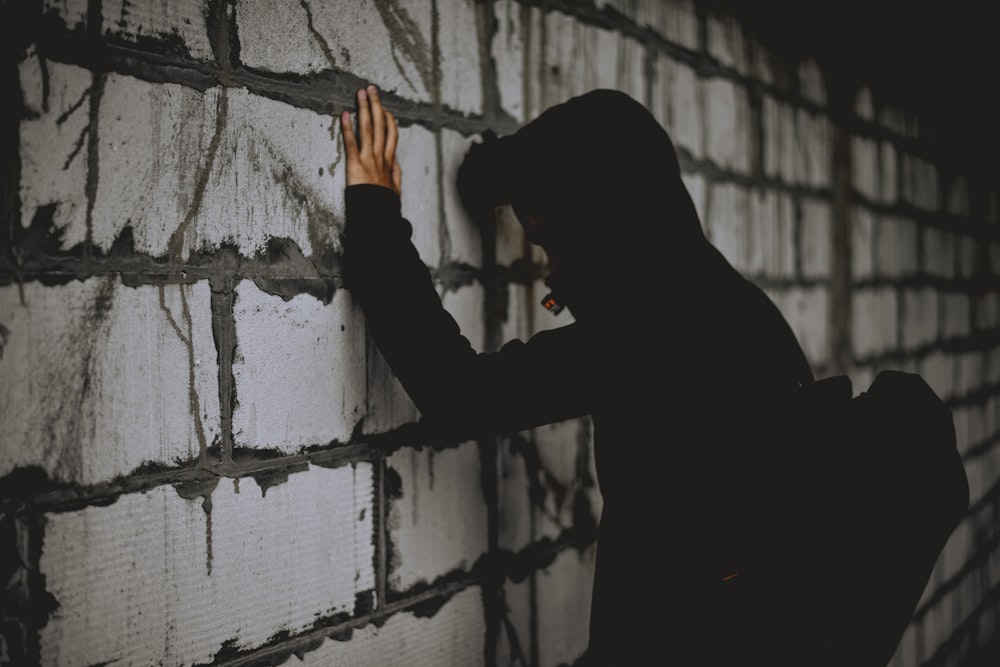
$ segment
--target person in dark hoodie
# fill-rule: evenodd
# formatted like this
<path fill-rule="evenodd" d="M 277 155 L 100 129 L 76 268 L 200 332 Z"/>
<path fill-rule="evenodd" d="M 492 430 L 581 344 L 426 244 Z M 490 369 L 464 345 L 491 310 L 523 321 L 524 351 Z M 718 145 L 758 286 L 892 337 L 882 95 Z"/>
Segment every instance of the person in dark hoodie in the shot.
<path fill-rule="evenodd" d="M 345 284 L 362 307 L 377 344 L 429 427 L 450 438 L 513 432 L 589 414 L 593 422 L 596 467 L 603 505 L 599 526 L 587 665 L 677 664 L 718 665 L 761 658 L 768 664 L 819 664 L 801 659 L 816 649 L 807 623 L 798 621 L 791 591 L 768 590 L 751 575 L 770 557 L 764 520 L 772 502 L 784 455 L 775 438 L 786 400 L 814 375 L 784 316 L 761 290 L 738 273 L 705 237 L 669 136 L 644 106 L 620 91 L 594 90 L 551 107 L 510 135 L 473 143 L 459 171 L 459 187 L 467 207 L 512 205 L 529 240 L 545 250 L 553 299 L 572 312 L 572 323 L 504 344 L 498 352 L 477 353 L 444 307 L 410 238 L 411 226 L 400 214 L 401 169 L 395 154 L 398 136 L 395 120 L 372 85 L 358 92 L 357 134 L 346 111 L 341 116 L 347 171 L 343 266 Z"/>

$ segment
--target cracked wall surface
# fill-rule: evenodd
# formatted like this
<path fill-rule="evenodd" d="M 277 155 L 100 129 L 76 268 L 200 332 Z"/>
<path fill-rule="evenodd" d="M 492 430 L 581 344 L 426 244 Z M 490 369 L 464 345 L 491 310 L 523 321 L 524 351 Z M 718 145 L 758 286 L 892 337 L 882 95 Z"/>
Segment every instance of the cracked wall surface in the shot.
<path fill-rule="evenodd" d="M 349 664 L 554 667 L 576 663 L 585 649 L 600 502 L 589 418 L 560 423 L 502 438 L 450 443 L 427 439 L 415 408 L 378 352 L 340 274 L 345 172 L 337 116 L 364 82 L 376 83 L 400 122 L 404 213 L 445 305 L 478 351 L 564 323 L 541 307 L 546 257 L 528 244 L 510 210 L 500 209 L 489 233 L 467 217 L 454 189 L 455 170 L 480 131 L 511 132 L 549 106 L 596 87 L 618 88 L 646 104 L 675 140 L 684 177 L 708 236 L 733 265 L 768 293 L 791 324 L 818 376 L 849 373 L 857 393 L 883 368 L 920 372 L 952 408 L 973 497 L 970 510 L 946 545 L 892 666 L 970 665 L 996 648 L 1000 593 L 1000 206 L 997 175 L 963 165 L 920 129 L 919 114 L 862 82 L 845 93 L 834 72 L 809 58 L 784 56 L 733 18 L 695 0 L 337 0 L 32 0 L 4 5 L 4 93 L 0 307 L 0 576 L 3 586 L 0 665 L 158 664 L 162 665 Z"/>

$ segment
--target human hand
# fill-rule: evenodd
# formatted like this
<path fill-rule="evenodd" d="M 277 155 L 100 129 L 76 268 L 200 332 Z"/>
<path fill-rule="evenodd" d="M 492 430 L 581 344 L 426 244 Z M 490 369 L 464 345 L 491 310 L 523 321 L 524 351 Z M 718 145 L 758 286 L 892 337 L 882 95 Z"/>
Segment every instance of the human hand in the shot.
<path fill-rule="evenodd" d="M 383 186 L 401 195 L 402 170 L 395 153 L 398 139 L 398 130 L 395 118 L 392 113 L 382 107 L 377 88 L 373 84 L 357 91 L 358 113 L 358 133 L 356 137 L 349 111 L 342 112 L 340 119 L 346 158 L 346 185 L 371 184 Z"/>

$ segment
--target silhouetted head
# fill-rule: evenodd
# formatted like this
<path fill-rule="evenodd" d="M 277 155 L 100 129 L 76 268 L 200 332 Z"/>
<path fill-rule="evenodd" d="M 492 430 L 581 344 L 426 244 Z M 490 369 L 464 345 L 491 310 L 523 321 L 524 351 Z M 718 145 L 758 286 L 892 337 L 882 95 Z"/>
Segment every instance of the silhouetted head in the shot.
<path fill-rule="evenodd" d="M 676 152 L 667 133 L 644 106 L 622 92 L 597 89 L 550 108 L 511 135 L 474 144 L 459 173 L 459 187 L 464 199 L 477 197 L 493 204 L 511 204 L 531 241 L 543 247 L 554 264 L 548 282 L 576 314 L 597 304 L 610 305 L 618 289 L 642 289 L 663 275 L 663 269 L 688 262 L 706 242 L 692 202 L 682 182 Z"/>

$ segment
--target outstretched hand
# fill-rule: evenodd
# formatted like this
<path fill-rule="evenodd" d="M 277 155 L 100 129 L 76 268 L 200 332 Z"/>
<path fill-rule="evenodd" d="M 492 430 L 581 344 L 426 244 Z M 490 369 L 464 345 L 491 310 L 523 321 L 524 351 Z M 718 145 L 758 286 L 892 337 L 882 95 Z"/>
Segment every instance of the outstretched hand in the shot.
<path fill-rule="evenodd" d="M 340 119 L 346 158 L 346 182 L 348 186 L 360 184 L 373 184 L 389 188 L 400 196 L 402 172 L 396 154 L 398 130 L 395 118 L 392 113 L 383 108 L 377 89 L 373 84 L 357 91 L 358 119 L 358 132 L 356 137 L 349 111 L 342 112 Z"/>

